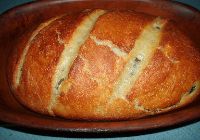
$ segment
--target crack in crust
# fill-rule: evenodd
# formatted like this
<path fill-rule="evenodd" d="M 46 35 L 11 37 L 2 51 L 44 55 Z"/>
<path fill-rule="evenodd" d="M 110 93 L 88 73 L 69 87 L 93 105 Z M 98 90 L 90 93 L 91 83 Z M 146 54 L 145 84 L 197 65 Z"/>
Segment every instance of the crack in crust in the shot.
<path fill-rule="evenodd" d="M 60 35 L 61 33 L 57 30 L 56 29 L 57 39 L 57 40 L 60 45 L 64 45 L 64 40 L 61 39 Z"/>
<path fill-rule="evenodd" d="M 109 40 L 101 40 L 97 38 L 95 37 L 97 36 L 90 35 L 90 38 L 95 42 L 97 46 L 99 45 L 104 46 L 110 48 L 111 51 L 116 55 L 120 57 L 126 57 L 127 55 L 127 53 L 121 49 L 118 47 L 120 46 L 118 46 L 111 41 Z"/>
<path fill-rule="evenodd" d="M 169 44 L 165 47 L 167 48 L 164 48 L 158 47 L 158 51 L 159 49 L 164 55 L 171 63 L 176 64 L 180 62 L 181 61 L 177 60 L 171 56 L 170 55 L 170 50 L 171 46 L 170 48 Z"/>

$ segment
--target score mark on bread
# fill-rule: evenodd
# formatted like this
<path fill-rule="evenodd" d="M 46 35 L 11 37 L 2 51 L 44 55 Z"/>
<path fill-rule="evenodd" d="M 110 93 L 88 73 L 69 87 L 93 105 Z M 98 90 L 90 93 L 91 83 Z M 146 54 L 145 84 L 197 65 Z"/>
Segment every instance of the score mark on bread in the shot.
<path fill-rule="evenodd" d="M 14 87 L 17 88 L 20 83 L 20 81 L 23 69 L 23 65 L 28 51 L 30 46 L 30 45 L 39 32 L 49 25 L 50 24 L 57 19 L 61 17 L 60 15 L 59 17 L 57 17 L 53 18 L 46 22 L 40 25 L 32 34 L 30 38 L 27 43 L 26 47 L 25 47 L 21 57 L 19 61 L 19 63 L 16 71 L 14 75 L 15 75 L 14 82 Z"/>
<path fill-rule="evenodd" d="M 149 61 L 151 61 L 151 59 L 153 55 L 159 44 L 159 42 L 162 30 L 166 22 L 166 21 L 159 18 L 156 18 L 155 20 L 144 28 L 141 34 L 138 38 L 135 43 L 135 45 L 129 54 L 128 62 L 126 64 L 122 73 L 119 77 L 118 81 L 117 81 L 115 86 L 113 90 L 113 96 L 116 98 L 121 98 L 126 100 L 126 97 L 130 91 L 134 84 L 137 79 L 142 72 L 145 67 L 147 66 Z"/>
<path fill-rule="evenodd" d="M 52 107 L 56 102 L 57 96 L 59 96 L 59 88 L 62 83 L 67 77 L 70 70 L 70 68 L 78 54 L 78 52 L 80 48 L 88 37 L 90 32 L 92 29 L 96 21 L 99 17 L 100 16 L 107 12 L 103 10 L 96 10 L 91 13 L 86 17 L 83 20 L 73 33 L 72 36 L 72 37 L 68 43 L 65 43 L 65 48 L 62 53 L 53 78 L 52 87 L 52 94 L 51 103 L 49 107 L 49 110 L 51 113 Z"/>

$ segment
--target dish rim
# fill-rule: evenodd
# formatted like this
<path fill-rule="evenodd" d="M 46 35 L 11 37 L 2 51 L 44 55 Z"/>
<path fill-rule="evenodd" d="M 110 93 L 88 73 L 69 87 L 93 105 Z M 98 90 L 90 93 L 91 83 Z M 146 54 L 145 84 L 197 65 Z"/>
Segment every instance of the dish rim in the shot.
<path fill-rule="evenodd" d="M 40 125 L 31 123 L 31 125 L 26 122 L 18 122 L 18 120 L 11 117 L 9 116 L 12 116 L 12 113 L 1 107 L 4 105 L 0 103 L 0 108 L 1 112 L 3 112 L 6 114 L 0 115 L 0 121 L 13 124 L 19 126 L 23 126 L 23 127 L 40 129 L 47 130 L 59 131 L 78 132 L 117 132 L 136 131 L 143 131 L 149 129 L 153 129 L 167 127 L 186 122 L 192 121 L 198 119 L 200 119 L 200 115 L 194 115 L 193 118 L 181 119 L 177 122 L 173 124 L 170 124 L 162 126 L 162 123 L 159 127 L 158 125 L 145 127 L 145 130 L 144 128 L 140 128 L 134 129 L 134 127 L 126 128 L 127 129 L 111 128 L 106 128 L 108 129 L 102 128 L 104 129 L 98 128 L 72 128 L 63 127 L 61 128 L 49 127 L 43 126 L 42 128 L 40 123 Z M 0 15 L 0 19 L 7 16 L 11 15 L 18 10 L 19 10 L 23 9 L 32 5 L 44 4 L 44 5 L 50 2 L 52 4 L 65 3 L 76 2 L 93 1 L 91 0 L 67 0 L 69 1 L 56 0 L 54 1 L 48 0 L 44 1 L 34 1 L 22 4 L 14 7 L 5 11 L 1 14 Z M 102 121 L 98 122 L 90 121 L 92 122 L 84 121 L 74 121 L 57 118 L 50 117 L 41 115 L 42 118 L 43 119 L 49 118 L 50 121 L 54 121 L 56 120 L 68 122 L 73 123 L 73 122 L 78 123 L 94 123 L 92 124 L 101 123 L 127 123 L 135 121 L 148 119 L 149 118 L 156 117 L 159 115 L 152 116 L 134 120 L 122 121 Z M 171 4 L 174 4 L 185 8 L 200 15 L 200 10 L 197 9 L 191 6 L 180 2 L 174 1 L 165 1 Z M 170 112 L 162 114 L 158 114 L 161 116 L 163 115 L 164 116 L 174 112 Z M 115 1 L 119 1 L 117 0 L 108 0 L 108 2 Z M 37 115 L 38 119 L 42 119 L 40 117 L 40 115 Z M 148 0 L 140 0 L 141 1 L 150 1 Z M 181 110 L 183 111 L 186 109 L 184 108 Z M 179 110 L 178 110 L 179 113 L 181 111 Z M 105 1 L 107 0 L 103 0 L 101 1 Z M 139 0 L 135 0 L 135 1 L 139 1 Z M 177 110 L 176 111 L 176 112 L 173 113 L 177 113 Z M 149 0 L 151 1 L 153 1 L 153 0 Z"/>

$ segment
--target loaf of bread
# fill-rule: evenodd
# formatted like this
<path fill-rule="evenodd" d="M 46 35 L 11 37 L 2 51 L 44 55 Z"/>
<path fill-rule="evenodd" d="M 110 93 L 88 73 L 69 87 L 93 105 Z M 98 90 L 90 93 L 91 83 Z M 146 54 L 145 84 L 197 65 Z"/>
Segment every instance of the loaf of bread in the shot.
<path fill-rule="evenodd" d="M 179 30 L 173 22 L 168 19 L 148 15 L 131 11 L 109 11 L 98 9 L 96 10 L 86 10 L 82 12 L 63 15 L 53 18 L 41 24 L 36 28 L 24 34 L 20 37 L 9 58 L 8 73 L 9 84 L 16 99 L 22 104 L 32 110 L 39 113 L 63 117 L 67 119 L 86 120 L 116 120 L 133 119 L 141 117 L 165 112 L 179 108 L 190 103 L 197 98 L 200 92 L 199 88 L 200 80 L 200 53 L 191 39 Z"/>

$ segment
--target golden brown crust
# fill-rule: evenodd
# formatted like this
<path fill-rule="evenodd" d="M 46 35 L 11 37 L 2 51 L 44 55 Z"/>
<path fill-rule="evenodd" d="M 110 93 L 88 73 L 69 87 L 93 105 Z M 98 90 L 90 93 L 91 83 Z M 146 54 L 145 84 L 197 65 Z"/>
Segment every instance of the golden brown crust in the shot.
<path fill-rule="evenodd" d="M 63 40 L 63 42 L 67 42 L 70 38 L 72 32 L 76 26 L 78 24 L 76 18 L 77 20 L 78 15 L 72 15 L 68 16 L 65 16 L 60 19 L 59 19 L 52 23 L 47 27 L 40 32 L 33 41 L 31 46 L 27 54 L 25 63 L 24 64 L 23 72 L 20 85 L 19 90 L 22 90 L 21 93 L 25 93 L 31 96 L 22 95 L 20 95 L 25 101 L 29 101 L 28 104 L 37 111 L 41 111 L 45 113 L 50 101 L 51 93 L 51 86 L 52 76 L 55 70 L 55 66 L 57 65 L 60 55 L 64 48 L 64 45 L 61 40 Z"/>
<path fill-rule="evenodd" d="M 92 35 L 93 35 L 102 40 L 110 40 L 115 44 L 121 49 L 129 53 L 134 45 L 135 41 L 143 29 L 145 25 L 146 25 L 152 21 L 155 18 L 150 16 L 139 13 L 130 12 L 124 11 L 120 12 L 116 11 L 114 12 L 110 12 L 102 16 L 97 22 L 92 33 Z"/>
<path fill-rule="evenodd" d="M 157 110 L 169 107 L 174 105 L 179 102 L 183 94 L 187 93 L 192 87 L 196 81 L 199 81 L 200 74 L 199 72 L 200 68 L 200 64 L 199 53 L 194 48 L 189 40 L 176 29 L 173 24 L 169 23 L 163 31 L 162 40 L 160 43 L 159 49 L 157 51 L 154 55 L 153 59 L 147 68 L 143 72 L 134 87 L 133 87 L 130 99 L 132 100 L 137 99 L 144 108 L 151 110 Z"/>
<path fill-rule="evenodd" d="M 23 104 L 34 110 L 47 114 L 48 112 L 47 108 L 49 104 L 51 95 L 51 86 L 52 76 L 55 70 L 55 66 L 57 65 L 60 55 L 64 48 L 64 43 L 69 41 L 74 29 L 77 27 L 81 20 L 87 13 L 80 14 L 82 15 L 76 14 L 68 15 L 64 16 L 45 27 L 40 31 L 38 33 L 33 40 L 27 53 L 25 62 L 23 66 L 23 70 L 21 78 L 20 85 L 17 89 L 15 96 L 19 97 Z"/>
<path fill-rule="evenodd" d="M 200 54 L 193 44 L 171 21 L 167 21 L 162 30 L 159 44 L 156 48 L 152 57 L 147 65 L 133 84 L 130 92 L 126 94 L 125 99 L 118 97 L 111 101 L 113 94 L 113 89 L 116 84 L 119 77 L 122 73 L 127 62 L 131 51 L 135 47 L 135 43 L 144 30 L 145 27 L 153 22 L 155 17 L 129 11 L 114 11 L 106 13 L 99 17 L 90 34 L 85 42 L 80 48 L 78 54 L 71 67 L 67 78 L 63 80 L 60 88 L 60 92 L 52 109 L 54 115 L 72 119 L 108 120 L 131 119 L 164 112 L 183 106 L 193 101 L 199 93 L 200 69 Z M 85 16 L 87 16 L 92 11 L 88 11 L 78 14 L 66 15 L 54 21 L 49 25 L 40 31 L 32 42 L 27 54 L 23 68 L 20 84 L 18 88 L 13 90 L 16 97 L 26 106 L 37 112 L 53 115 L 47 108 L 51 102 L 52 90 L 52 84 L 53 76 L 61 54 L 65 46 L 69 41 L 73 33 L 77 28 Z M 18 50 L 12 54 L 12 58 L 10 62 L 9 68 L 11 68 L 10 75 L 12 75 L 16 69 L 18 60 L 31 35 L 30 33 L 25 36 L 17 46 Z M 13 85 L 14 78 L 10 76 L 11 86 Z"/>

